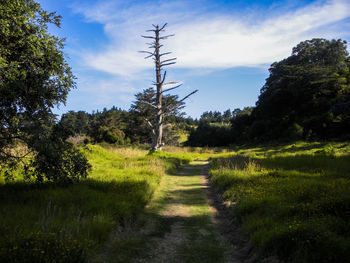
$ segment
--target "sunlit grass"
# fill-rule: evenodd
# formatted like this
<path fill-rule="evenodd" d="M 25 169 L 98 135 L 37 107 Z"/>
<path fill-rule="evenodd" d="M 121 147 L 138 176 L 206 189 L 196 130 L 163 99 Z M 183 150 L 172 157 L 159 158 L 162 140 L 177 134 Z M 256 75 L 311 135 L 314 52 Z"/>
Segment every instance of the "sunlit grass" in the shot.
<path fill-rule="evenodd" d="M 244 228 L 250 235 L 252 240 L 262 254 L 267 255 L 273 252 L 289 262 L 344 262 L 350 257 L 350 225 L 349 221 L 350 211 L 350 165 L 349 144 L 331 143 L 299 143 L 292 145 L 240 149 L 234 153 L 237 155 L 225 158 L 214 158 L 211 163 L 211 174 L 214 184 L 222 189 L 224 197 L 229 200 Z"/>
<path fill-rule="evenodd" d="M 128 148 L 110 148 L 106 149 L 96 145 L 90 145 L 83 149 L 93 167 L 88 178 L 74 184 L 64 186 L 51 183 L 36 184 L 32 182 L 25 181 L 21 176 L 14 178 L 14 182 L 5 184 L 2 180 L 0 192 L 0 262 L 17 262 L 27 258 L 32 258 L 32 262 L 69 262 L 82 262 L 87 255 L 86 250 L 91 253 L 106 241 L 115 228 L 122 226 L 133 220 L 142 211 L 160 182 L 162 176 L 167 172 L 174 172 L 180 164 L 188 162 L 186 158 L 170 154 L 166 156 L 150 155 L 144 150 Z M 56 255 L 71 255 L 66 261 Z M 52 261 L 46 261 L 49 253 Z M 72 242 L 77 246 L 72 246 Z M 71 250 L 71 254 L 66 251 Z"/>
<path fill-rule="evenodd" d="M 65 255 L 73 262 L 80 262 L 97 250 L 119 226 L 124 226 L 135 219 L 149 201 L 165 172 L 174 174 L 181 163 L 211 158 L 210 171 L 213 182 L 223 190 L 224 198 L 230 202 L 243 226 L 251 236 L 252 240 L 262 254 L 276 253 L 282 258 L 292 262 L 345 262 L 349 258 L 350 230 L 349 220 L 350 214 L 350 143 L 297 142 L 292 144 L 251 147 L 233 147 L 229 149 L 216 148 L 164 147 L 164 151 L 148 154 L 147 150 L 129 147 L 120 147 L 89 145 L 84 151 L 93 167 L 88 178 L 76 184 L 63 186 L 51 183 L 37 184 L 25 180 L 19 167 L 15 174 L 14 182 L 8 184 L 0 175 L 0 262 L 14 262 L 29 259 L 33 262 L 48 262 L 49 257 L 57 258 L 56 262 L 67 262 L 67 258 L 59 258 L 59 255 Z M 188 200 L 193 200 L 190 194 L 197 195 L 197 188 L 188 189 Z M 196 205 L 194 213 L 204 213 L 206 208 Z M 174 199 L 187 197 L 174 195 Z"/>
<path fill-rule="evenodd" d="M 221 156 L 232 155 L 232 150 L 224 148 L 216 147 L 182 147 L 170 146 L 167 146 L 163 147 L 164 151 L 170 153 L 176 153 L 187 157 L 191 159 L 192 160 L 207 160 L 212 157 L 215 156 Z"/>

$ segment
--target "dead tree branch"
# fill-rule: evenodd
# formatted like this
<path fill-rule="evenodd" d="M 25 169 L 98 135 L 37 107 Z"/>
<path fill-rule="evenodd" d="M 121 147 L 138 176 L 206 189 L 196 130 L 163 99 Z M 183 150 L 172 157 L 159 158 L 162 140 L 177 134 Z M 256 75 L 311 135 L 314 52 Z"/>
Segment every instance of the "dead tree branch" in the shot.
<path fill-rule="evenodd" d="M 182 84 L 177 85 L 173 87 L 163 90 L 163 85 L 171 85 L 178 84 L 178 82 L 165 82 L 166 75 L 166 71 L 162 72 L 164 67 L 172 65 L 176 63 L 176 58 L 171 58 L 165 59 L 161 62 L 161 57 L 171 54 L 171 52 L 167 52 L 161 53 L 160 48 L 164 46 L 160 44 L 160 40 L 165 40 L 175 35 L 173 34 L 161 36 L 161 32 L 165 31 L 165 27 L 167 26 L 167 22 L 165 24 L 161 26 L 152 24 L 154 29 L 147 30 L 146 32 L 152 32 L 155 34 L 152 36 L 146 35 L 142 35 L 143 38 L 150 39 L 154 40 L 149 44 L 148 42 L 149 48 L 153 49 L 153 52 L 147 51 L 139 51 L 149 55 L 144 58 L 151 58 L 155 61 L 156 81 L 153 82 L 152 85 L 156 86 L 155 103 L 150 102 L 142 101 L 139 102 L 153 107 L 155 110 L 155 120 L 153 124 L 145 117 L 145 120 L 151 128 L 152 132 L 152 150 L 155 151 L 160 150 L 162 145 L 163 145 L 162 140 L 164 120 L 164 116 L 168 113 L 173 111 L 177 109 L 182 109 L 183 101 L 198 91 L 196 90 L 192 92 L 179 101 L 178 101 L 172 106 L 168 105 L 164 105 L 163 100 L 163 93 L 172 90 L 179 88 Z"/>
<path fill-rule="evenodd" d="M 182 86 L 182 84 L 180 84 L 176 86 L 171 88 L 166 89 L 162 91 L 164 93 L 178 88 Z"/>

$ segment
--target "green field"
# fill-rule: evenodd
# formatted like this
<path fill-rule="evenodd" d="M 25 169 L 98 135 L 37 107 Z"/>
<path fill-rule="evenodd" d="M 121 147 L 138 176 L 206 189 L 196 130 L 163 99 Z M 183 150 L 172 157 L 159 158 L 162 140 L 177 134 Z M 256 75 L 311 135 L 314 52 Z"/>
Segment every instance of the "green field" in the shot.
<path fill-rule="evenodd" d="M 212 180 L 216 186 L 220 188 L 225 199 L 230 203 L 245 231 L 249 233 L 251 239 L 261 256 L 276 254 L 287 262 L 349 262 L 350 254 L 350 151 L 349 144 L 339 143 L 304 143 L 300 142 L 292 145 L 261 147 L 237 149 L 231 156 L 222 158 L 213 158 L 210 164 L 210 171 Z"/>
<path fill-rule="evenodd" d="M 350 143 L 315 143 L 298 142 L 293 144 L 280 145 L 235 147 L 230 149 L 215 148 L 165 147 L 164 151 L 152 154 L 140 148 L 90 145 L 82 149 L 92 166 L 88 178 L 73 184 L 63 185 L 46 182 L 38 184 L 23 177 L 20 166 L 13 181 L 6 183 L 2 172 L 0 196 L 0 262 L 84 262 L 89 258 L 99 258 L 103 249 L 110 241 L 111 234 L 120 229 L 126 228 L 136 222 L 156 190 L 161 192 L 168 191 L 172 198 L 159 199 L 159 193 L 153 203 L 148 220 L 154 220 L 154 231 L 131 237 L 123 237 L 110 252 L 113 258 L 130 259 L 137 255 L 151 255 L 158 252 L 153 250 L 154 236 L 167 236 L 167 219 L 161 219 L 152 207 L 161 204 L 165 207 L 170 201 L 177 205 L 182 202 L 186 206 L 197 205 L 198 200 L 192 200 L 187 196 L 173 195 L 177 192 L 164 186 L 181 187 L 171 182 L 178 177 L 164 175 L 175 174 L 179 166 L 194 160 L 209 160 L 210 172 L 212 183 L 219 189 L 245 231 L 248 233 L 259 257 L 263 258 L 270 255 L 277 255 L 286 262 L 348 262 L 350 257 Z M 193 245 L 193 251 L 188 251 L 180 257 L 189 259 L 203 253 L 203 249 L 199 249 L 197 240 Z M 179 210 L 173 221 L 184 225 L 192 221 Z M 130 246 L 133 246 L 133 254 L 119 254 Z M 186 233 L 193 233 L 195 237 L 195 228 L 190 228 Z M 167 181 L 157 190 L 162 179 Z M 198 180 L 196 186 L 200 192 L 201 187 Z M 182 246 L 191 247 L 190 243 Z"/>
<path fill-rule="evenodd" d="M 186 156 L 178 154 L 160 154 L 148 155 L 146 150 L 127 148 L 112 148 L 106 149 L 96 145 L 91 145 L 83 150 L 86 154 L 92 166 L 92 170 L 88 178 L 77 183 L 69 185 L 58 185 L 51 183 L 36 184 L 30 181 L 25 181 L 19 172 L 14 182 L 5 184 L 3 178 L 0 187 L 0 262 L 83 262 L 89 253 L 93 253 L 107 240 L 113 229 L 134 220 L 151 198 L 163 175 L 167 172 L 173 172 L 182 164 L 191 161 Z"/>

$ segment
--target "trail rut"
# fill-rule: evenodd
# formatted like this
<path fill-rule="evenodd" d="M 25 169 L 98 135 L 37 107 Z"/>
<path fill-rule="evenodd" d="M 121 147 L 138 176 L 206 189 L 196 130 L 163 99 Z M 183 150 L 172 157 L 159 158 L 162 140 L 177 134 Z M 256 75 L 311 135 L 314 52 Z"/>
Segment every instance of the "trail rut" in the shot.
<path fill-rule="evenodd" d="M 242 252 L 225 234 L 230 231 L 226 228 L 233 226 L 225 223 L 226 217 L 221 215 L 221 210 L 217 207 L 218 202 L 215 197 L 208 180 L 208 163 L 198 161 L 184 166 L 176 175 L 165 175 L 152 200 L 147 206 L 144 213 L 135 226 L 130 227 L 130 231 L 121 231 L 117 232 L 100 257 L 96 258 L 93 262 L 175 262 L 193 263 L 220 262 L 237 263 L 242 262 Z"/>

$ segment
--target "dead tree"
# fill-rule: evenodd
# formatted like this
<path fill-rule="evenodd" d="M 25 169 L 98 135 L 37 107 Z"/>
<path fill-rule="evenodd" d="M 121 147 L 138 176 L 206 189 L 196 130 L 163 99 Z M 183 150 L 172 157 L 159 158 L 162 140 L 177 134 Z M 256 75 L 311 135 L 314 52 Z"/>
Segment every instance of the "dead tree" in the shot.
<path fill-rule="evenodd" d="M 182 85 L 177 82 L 165 82 L 166 75 L 166 71 L 162 69 L 167 66 L 175 64 L 176 58 L 163 59 L 163 57 L 167 55 L 171 54 L 171 52 L 167 52 L 161 53 L 160 50 L 163 45 L 160 44 L 160 40 L 165 40 L 174 35 L 169 35 L 161 36 L 161 33 L 165 31 L 164 29 L 168 23 L 166 23 L 162 26 L 156 25 L 152 25 L 154 29 L 148 30 L 146 31 L 155 33 L 153 36 L 141 36 L 144 38 L 153 40 L 149 43 L 149 48 L 154 51 L 141 51 L 139 52 L 148 54 L 145 59 L 149 58 L 153 58 L 155 64 L 156 76 L 156 80 L 153 84 L 156 88 L 156 98 L 155 103 L 151 103 L 146 101 L 142 102 L 149 105 L 155 109 L 156 114 L 154 123 L 147 119 L 146 120 L 152 131 L 152 151 L 156 151 L 160 150 L 163 145 L 162 141 L 163 131 L 163 124 L 164 118 L 166 114 L 172 112 L 175 108 L 180 106 L 183 101 L 198 91 L 196 90 L 192 92 L 180 100 L 179 100 L 177 104 L 173 105 L 169 108 L 169 105 L 164 105 L 163 100 L 163 95 L 164 93 L 178 88 Z M 167 85 L 171 85 L 169 88 L 165 89 L 162 88 Z"/>

